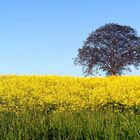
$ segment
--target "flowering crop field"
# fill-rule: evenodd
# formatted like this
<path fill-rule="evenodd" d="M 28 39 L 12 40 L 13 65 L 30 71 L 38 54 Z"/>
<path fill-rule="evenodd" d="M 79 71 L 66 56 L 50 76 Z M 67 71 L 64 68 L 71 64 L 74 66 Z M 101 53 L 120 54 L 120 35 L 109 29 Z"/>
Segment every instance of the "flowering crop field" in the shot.
<path fill-rule="evenodd" d="M 79 110 L 93 110 L 97 108 L 103 107 L 110 103 L 114 103 L 114 105 L 120 104 L 127 108 L 132 107 L 136 107 L 140 106 L 140 76 L 130 77 L 119 77 L 95 78 L 79 78 L 71 77 L 49 76 L 0 76 L 0 110 L 8 110 L 14 111 L 18 113 L 23 112 L 29 109 L 49 110 L 58 111 L 63 111 L 68 110 L 72 111 Z"/>
<path fill-rule="evenodd" d="M 111 139 L 116 140 L 125 140 L 129 139 L 134 140 L 140 139 L 140 76 L 111 76 L 103 78 L 82 78 L 78 77 L 58 76 L 18 76 L 6 75 L 0 77 L 0 139 L 5 140 L 50 140 L 54 139 L 59 140 L 63 139 L 64 140 L 88 140 L 93 139 L 107 140 Z"/>

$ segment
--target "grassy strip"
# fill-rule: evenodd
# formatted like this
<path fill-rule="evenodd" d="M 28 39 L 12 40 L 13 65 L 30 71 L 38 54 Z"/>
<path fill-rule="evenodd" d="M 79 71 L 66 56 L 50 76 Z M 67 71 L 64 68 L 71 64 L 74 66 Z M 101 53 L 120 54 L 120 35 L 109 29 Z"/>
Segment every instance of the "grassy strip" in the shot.
<path fill-rule="evenodd" d="M 3 140 L 59 140 L 121 140 L 136 140 L 140 139 L 140 116 L 128 111 L 122 112 L 114 112 L 114 111 L 110 109 L 110 110 L 99 111 L 90 112 L 92 111 L 86 112 L 88 111 L 70 112 L 63 112 L 59 113 L 47 114 L 43 112 L 32 111 L 22 115 L 18 115 L 18 116 L 13 113 L 3 112 L 1 112 L 0 117 L 0 139 Z"/>

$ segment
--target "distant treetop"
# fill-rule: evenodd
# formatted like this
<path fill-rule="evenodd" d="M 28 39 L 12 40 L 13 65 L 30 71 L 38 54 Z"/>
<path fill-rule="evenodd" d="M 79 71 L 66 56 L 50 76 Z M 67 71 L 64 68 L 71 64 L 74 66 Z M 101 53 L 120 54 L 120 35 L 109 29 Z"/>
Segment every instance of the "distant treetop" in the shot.
<path fill-rule="evenodd" d="M 95 73 L 95 69 L 96 67 L 98 70 L 102 70 L 107 73 L 105 74 L 108 75 L 121 75 L 125 69 L 131 71 L 129 66 L 132 65 L 136 68 L 139 68 L 140 64 L 140 38 L 138 35 L 136 30 L 129 26 L 116 24 L 114 23 L 108 23 L 110 24 L 106 24 L 103 26 L 90 33 L 84 44 L 82 48 L 78 49 L 78 55 L 75 59 L 74 61 L 76 65 L 77 65 L 83 66 L 83 73 L 87 75 L 91 75 Z"/>

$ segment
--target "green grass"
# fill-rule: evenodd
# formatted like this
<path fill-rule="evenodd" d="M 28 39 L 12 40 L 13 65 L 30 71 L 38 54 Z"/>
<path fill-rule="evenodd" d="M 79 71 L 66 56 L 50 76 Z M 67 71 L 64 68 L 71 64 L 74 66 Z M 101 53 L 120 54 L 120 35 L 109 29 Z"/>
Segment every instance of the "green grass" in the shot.
<path fill-rule="evenodd" d="M 27 113 L 22 115 L 18 115 L 18 116 L 13 113 L 3 112 L 0 113 L 0 140 L 56 140 L 111 140 L 139 140 L 140 138 L 140 115 L 135 113 L 131 111 L 118 112 L 114 112 L 111 108 L 106 110 L 100 110 L 91 112 L 91 111 L 68 112 L 46 114 L 45 112 L 32 111 L 28 112 Z"/>

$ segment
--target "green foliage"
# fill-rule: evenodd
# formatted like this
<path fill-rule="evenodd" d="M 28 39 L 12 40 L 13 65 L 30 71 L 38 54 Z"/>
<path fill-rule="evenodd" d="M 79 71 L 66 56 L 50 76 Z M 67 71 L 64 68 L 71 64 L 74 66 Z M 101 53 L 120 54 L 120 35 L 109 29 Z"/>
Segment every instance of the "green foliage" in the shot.
<path fill-rule="evenodd" d="M 125 110 L 121 112 L 115 112 L 114 109 L 110 108 L 105 108 L 107 109 L 92 111 L 94 112 L 89 111 L 67 112 L 69 111 L 57 113 L 49 113 L 38 111 L 33 111 L 26 112 L 26 114 L 19 115 L 9 112 L 1 112 L 0 115 L 0 139 L 3 140 L 136 140 L 140 139 L 140 115 L 130 110 Z"/>

